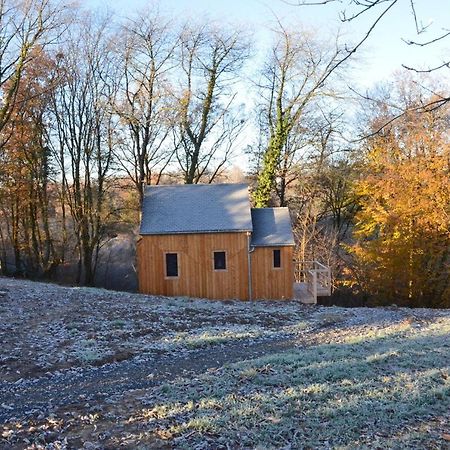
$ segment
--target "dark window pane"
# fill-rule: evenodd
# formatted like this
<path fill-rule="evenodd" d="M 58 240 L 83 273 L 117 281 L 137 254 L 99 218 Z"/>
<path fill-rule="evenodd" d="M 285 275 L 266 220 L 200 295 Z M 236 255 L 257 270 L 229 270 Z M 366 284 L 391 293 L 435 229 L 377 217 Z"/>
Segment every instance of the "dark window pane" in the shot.
<path fill-rule="evenodd" d="M 276 268 L 280 268 L 281 266 L 281 252 L 278 248 L 277 250 L 273 250 L 273 267 Z"/>
<path fill-rule="evenodd" d="M 166 276 L 169 277 L 178 277 L 178 254 L 176 253 L 167 253 L 166 256 Z"/>
<path fill-rule="evenodd" d="M 217 270 L 226 270 L 226 256 L 225 252 L 221 251 L 217 252 L 214 252 L 214 269 Z"/>

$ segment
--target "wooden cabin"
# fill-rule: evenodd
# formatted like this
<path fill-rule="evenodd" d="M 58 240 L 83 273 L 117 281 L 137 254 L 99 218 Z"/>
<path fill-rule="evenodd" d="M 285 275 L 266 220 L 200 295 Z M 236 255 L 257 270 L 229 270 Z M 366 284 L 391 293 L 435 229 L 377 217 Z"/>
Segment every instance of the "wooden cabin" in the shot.
<path fill-rule="evenodd" d="M 268 208 L 252 209 L 250 205 L 248 186 L 244 184 L 211 184 L 207 185 L 163 185 L 147 187 L 145 192 L 139 240 L 137 246 L 137 254 L 139 289 L 141 293 L 170 296 L 184 296 L 217 299 L 240 299 L 245 300 L 268 299 L 289 299 L 293 297 L 294 272 L 293 255 L 294 240 L 288 208 Z"/>

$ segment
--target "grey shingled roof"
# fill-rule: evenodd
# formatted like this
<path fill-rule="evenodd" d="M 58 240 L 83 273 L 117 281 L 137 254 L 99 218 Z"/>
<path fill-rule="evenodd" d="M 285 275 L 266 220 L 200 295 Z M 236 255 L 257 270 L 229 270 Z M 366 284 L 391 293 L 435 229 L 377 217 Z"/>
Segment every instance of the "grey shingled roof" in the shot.
<path fill-rule="evenodd" d="M 245 231 L 252 231 L 252 226 L 248 188 L 246 184 L 210 184 L 206 185 L 168 185 L 150 186 L 146 188 L 144 199 L 140 232 L 140 235 L 159 234 L 217 232 L 224 231 L 230 232 Z"/>
<path fill-rule="evenodd" d="M 252 246 L 288 246 L 295 245 L 290 216 L 288 208 L 256 208 L 251 210 L 251 213 L 253 225 L 253 231 L 251 243 Z"/>

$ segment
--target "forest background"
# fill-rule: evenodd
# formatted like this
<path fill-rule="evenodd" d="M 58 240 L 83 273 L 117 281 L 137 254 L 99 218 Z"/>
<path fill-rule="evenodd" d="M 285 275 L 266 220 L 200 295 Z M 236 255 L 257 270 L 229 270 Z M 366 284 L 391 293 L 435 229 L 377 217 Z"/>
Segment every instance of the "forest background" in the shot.
<path fill-rule="evenodd" d="M 248 182 L 255 206 L 290 206 L 295 231 L 297 260 L 319 260 L 332 267 L 334 292 L 329 302 L 350 305 L 390 304 L 431 307 L 450 307 L 450 172 L 449 121 L 446 46 L 449 31 L 430 21 L 427 10 L 418 10 L 413 1 L 389 0 L 302 2 L 288 5 L 296 13 L 287 20 L 263 5 L 269 19 L 262 35 L 243 21 L 227 20 L 194 14 L 186 18 L 177 7 L 153 3 L 129 14 L 83 4 L 45 0 L 0 0 L 0 270 L 2 274 L 127 290 L 136 290 L 135 249 L 144 186 L 148 184 Z M 372 82 L 373 74 L 366 64 L 369 40 L 386 19 L 392 21 L 400 4 L 413 36 L 404 36 L 404 48 L 425 51 L 429 58 L 421 64 L 414 60 L 384 81 Z M 299 19 L 312 8 L 319 16 L 329 8 L 339 8 L 335 26 L 318 28 Z M 360 33 L 347 33 L 342 26 L 356 24 Z"/>

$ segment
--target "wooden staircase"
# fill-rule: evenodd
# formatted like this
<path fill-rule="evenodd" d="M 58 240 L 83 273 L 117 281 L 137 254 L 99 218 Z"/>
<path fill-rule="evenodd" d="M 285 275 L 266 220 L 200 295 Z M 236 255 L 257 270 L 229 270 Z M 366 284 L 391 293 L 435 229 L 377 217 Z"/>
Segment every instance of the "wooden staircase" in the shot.
<path fill-rule="evenodd" d="M 332 291 L 331 280 L 331 269 L 318 261 L 295 261 L 295 273 L 294 298 L 299 300 L 304 303 L 311 304 L 316 304 L 318 296 L 330 296 Z"/>

